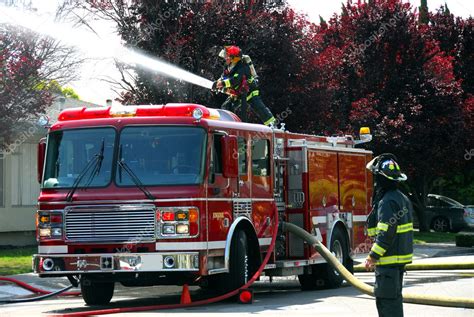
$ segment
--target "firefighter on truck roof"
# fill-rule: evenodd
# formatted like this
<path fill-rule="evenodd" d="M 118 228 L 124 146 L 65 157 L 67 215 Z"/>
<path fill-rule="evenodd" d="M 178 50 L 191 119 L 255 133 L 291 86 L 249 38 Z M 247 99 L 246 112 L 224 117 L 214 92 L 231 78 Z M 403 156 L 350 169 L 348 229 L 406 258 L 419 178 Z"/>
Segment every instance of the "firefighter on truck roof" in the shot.
<path fill-rule="evenodd" d="M 393 154 L 383 154 L 376 157 L 367 164 L 367 169 L 374 174 L 374 191 L 373 208 L 368 217 L 368 232 L 369 236 L 375 237 L 375 241 L 365 262 L 366 269 L 370 271 L 375 265 L 375 274 L 376 280 L 374 290 L 379 316 L 387 316 L 394 317 L 403 316 L 403 301 L 402 294 L 403 276 L 405 269 L 405 265 L 412 262 L 413 250 L 413 208 L 410 201 L 398 188 L 398 183 L 407 180 L 406 175 L 401 172 Z"/>
<path fill-rule="evenodd" d="M 243 122 L 247 122 L 247 110 L 249 105 L 259 118 L 265 125 L 269 125 L 275 122 L 276 120 L 271 112 L 263 102 L 261 98 L 257 80 L 257 75 L 255 69 L 249 56 L 243 55 L 241 49 L 236 46 L 225 46 L 223 50 L 219 53 L 219 57 L 225 59 L 226 66 L 222 75 L 218 80 L 213 83 L 213 90 L 219 90 L 229 95 L 226 101 L 222 104 L 221 108 L 227 110 L 234 112 L 240 111 L 240 116 Z"/>

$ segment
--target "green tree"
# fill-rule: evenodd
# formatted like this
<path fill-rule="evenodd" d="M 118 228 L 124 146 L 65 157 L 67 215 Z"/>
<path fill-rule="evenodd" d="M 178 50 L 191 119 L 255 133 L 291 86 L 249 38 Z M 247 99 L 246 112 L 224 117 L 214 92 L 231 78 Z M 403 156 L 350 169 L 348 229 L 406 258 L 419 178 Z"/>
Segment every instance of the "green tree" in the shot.
<path fill-rule="evenodd" d="M 422 24 L 428 24 L 429 20 L 429 11 L 428 7 L 427 0 L 421 0 L 421 4 L 419 8 L 419 23 Z"/>
<path fill-rule="evenodd" d="M 72 87 L 62 87 L 59 83 L 59 82 L 55 80 L 52 80 L 46 83 L 44 82 L 39 83 L 36 87 L 36 89 L 49 92 L 49 93 L 64 96 L 64 97 L 79 100 L 80 98 L 79 96 Z"/>
<path fill-rule="evenodd" d="M 78 100 L 80 99 L 79 95 L 77 94 L 73 88 L 70 87 L 66 87 L 62 89 L 62 95 L 67 98 Z"/>

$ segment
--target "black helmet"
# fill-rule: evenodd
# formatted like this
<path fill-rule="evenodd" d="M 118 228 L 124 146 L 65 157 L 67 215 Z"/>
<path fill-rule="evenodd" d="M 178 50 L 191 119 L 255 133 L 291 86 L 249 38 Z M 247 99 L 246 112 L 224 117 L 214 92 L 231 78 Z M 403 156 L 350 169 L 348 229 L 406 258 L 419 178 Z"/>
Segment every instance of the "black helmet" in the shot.
<path fill-rule="evenodd" d="M 385 177 L 390 180 L 399 182 L 407 180 L 407 176 L 403 173 L 402 173 L 394 155 L 390 153 L 384 153 L 372 159 L 365 167 L 374 174 L 379 174 Z"/>

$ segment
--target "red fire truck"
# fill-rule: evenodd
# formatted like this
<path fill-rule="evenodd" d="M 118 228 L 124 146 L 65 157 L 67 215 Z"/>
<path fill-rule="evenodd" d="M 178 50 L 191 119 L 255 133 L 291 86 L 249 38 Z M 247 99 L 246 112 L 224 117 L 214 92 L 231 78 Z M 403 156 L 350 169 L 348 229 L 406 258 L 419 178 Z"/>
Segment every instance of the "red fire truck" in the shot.
<path fill-rule="evenodd" d="M 41 184 L 37 215 L 38 252 L 33 259 L 34 271 L 41 277 L 67 276 L 71 282 L 80 284 L 86 304 L 106 304 L 112 299 L 115 282 L 127 286 L 176 285 L 191 284 L 228 291 L 243 285 L 257 271 L 272 242 L 275 217 L 302 227 L 322 240 L 345 266 L 350 269 L 353 257 L 369 250 L 364 226 L 369 209 L 373 182 L 364 167 L 373 154 L 355 146 L 371 140 L 370 131 L 361 128 L 360 140 L 350 136 L 328 137 L 291 133 L 284 129 L 240 122 L 235 114 L 194 104 L 167 104 L 165 105 L 65 109 L 38 147 L 38 179 Z M 294 235 L 278 231 L 273 252 L 263 272 L 267 276 L 297 275 L 303 289 L 338 287 L 343 279 L 328 266 L 317 252 Z"/>

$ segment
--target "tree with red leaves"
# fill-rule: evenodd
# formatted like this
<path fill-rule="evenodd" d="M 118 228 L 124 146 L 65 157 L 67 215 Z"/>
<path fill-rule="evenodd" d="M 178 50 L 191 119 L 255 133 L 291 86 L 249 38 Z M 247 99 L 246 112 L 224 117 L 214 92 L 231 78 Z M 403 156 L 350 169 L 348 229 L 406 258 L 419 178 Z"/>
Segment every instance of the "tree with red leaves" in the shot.
<path fill-rule="evenodd" d="M 249 3 L 245 2 L 192 1 L 184 3 L 179 1 L 139 1 L 129 7 L 120 1 L 110 1 L 114 9 L 95 7 L 90 9 L 116 21 L 120 35 L 127 45 L 163 59 L 186 70 L 212 80 L 219 78 L 223 68 L 223 60 L 217 57 L 224 45 L 239 45 L 244 53 L 250 55 L 259 75 L 261 89 L 265 103 L 276 116 L 286 117 L 290 111 L 297 111 L 301 103 L 300 93 L 295 87 L 299 86 L 297 76 L 306 66 L 303 51 L 312 49 L 304 31 L 313 25 L 285 5 L 276 1 L 256 1 Z M 127 91 L 118 99 L 124 104 L 150 103 L 183 102 L 195 101 L 212 107 L 220 107 L 226 95 L 212 95 L 208 90 L 139 69 L 133 69 L 135 76 L 131 82 L 128 76 L 123 77 L 119 87 Z"/>
<path fill-rule="evenodd" d="M 467 133 L 465 121 L 466 114 L 463 108 L 463 98 L 462 79 L 456 76 L 454 56 L 442 50 L 439 42 L 431 34 L 429 25 L 420 25 L 411 5 L 398 0 L 373 0 L 354 3 L 349 2 L 345 5 L 341 16 L 335 15 L 315 39 L 315 45 L 319 53 L 313 59 L 313 72 L 321 74 L 320 80 L 316 83 L 313 98 L 320 107 L 320 113 L 324 113 L 326 131 L 333 133 L 345 133 L 355 131 L 358 127 L 368 125 L 375 135 L 373 143 L 369 145 L 376 153 L 391 152 L 397 155 L 401 165 L 408 171 L 410 188 L 414 202 L 423 210 L 424 200 L 438 177 L 450 175 L 464 164 L 464 149 L 459 143 Z M 321 95 L 325 95 L 323 102 L 317 102 Z"/>
<path fill-rule="evenodd" d="M 415 203 L 423 210 L 424 200 L 438 177 L 447 177 L 462 170 L 468 135 L 472 130 L 472 21 L 467 19 L 460 33 L 466 39 L 455 45 L 454 53 L 436 34 L 433 24 L 427 23 L 425 17 L 419 18 L 410 4 L 399 0 L 377 0 L 349 2 L 343 6 L 341 15 L 335 15 L 328 22 L 321 20 L 321 25 L 315 25 L 295 13 L 284 4 L 270 5 L 270 1 L 259 1 L 252 4 L 207 2 L 139 1 L 128 7 L 118 0 L 112 2 L 114 9 L 101 10 L 103 14 L 116 21 L 121 35 L 125 42 L 154 56 L 158 56 L 201 76 L 214 79 L 222 72 L 217 54 L 224 44 L 237 44 L 252 57 L 259 73 L 265 102 L 275 114 L 290 108 L 292 113 L 285 121 L 289 129 L 300 132 L 334 134 L 354 133 L 361 126 L 370 126 L 376 138 L 369 146 L 375 153 L 394 152 L 409 175 L 410 192 Z M 216 107 L 223 101 L 218 97 L 214 97 L 203 89 L 137 69 L 133 82 L 128 82 L 125 76 L 122 85 L 127 91 L 120 99 L 127 103 L 158 103 L 192 101 Z"/>
<path fill-rule="evenodd" d="M 53 95 L 51 91 L 43 88 L 53 81 L 64 83 L 74 78 L 74 70 L 81 61 L 75 57 L 74 50 L 59 45 L 57 41 L 39 37 L 27 31 L 5 24 L 0 24 L 0 141 L 0 150 L 14 138 L 19 129 L 24 129 L 23 123 L 33 119 L 45 111 L 45 108 L 53 102 Z"/>
<path fill-rule="evenodd" d="M 36 88 L 41 81 L 39 74 L 39 70 L 42 65 L 42 61 L 35 56 L 31 41 L 25 33 L 11 32 L 12 29 L 5 26 L 0 26 L 0 124 L 2 128 L 0 131 L 0 138 L 4 140 L 3 144 L 8 143 L 11 139 L 14 132 L 14 127 L 23 119 L 28 119 L 30 116 L 44 112 L 45 107 L 51 104 L 51 95 L 48 91 L 40 90 Z"/>
<path fill-rule="evenodd" d="M 474 31 L 474 20 L 472 17 L 465 19 L 453 16 L 446 5 L 439 8 L 436 13 L 430 14 L 429 18 L 430 24 L 428 31 L 431 37 L 438 42 L 441 50 L 447 55 L 452 57 L 454 76 L 461 81 L 462 93 L 462 109 L 464 121 L 465 131 L 456 144 L 464 150 L 464 155 L 466 159 L 454 176 L 450 173 L 449 175 L 439 179 L 435 183 L 438 193 L 457 198 L 459 200 L 468 203 L 470 198 L 474 197 L 474 170 L 472 162 L 474 157 L 471 158 L 471 150 L 474 149 Z"/>

